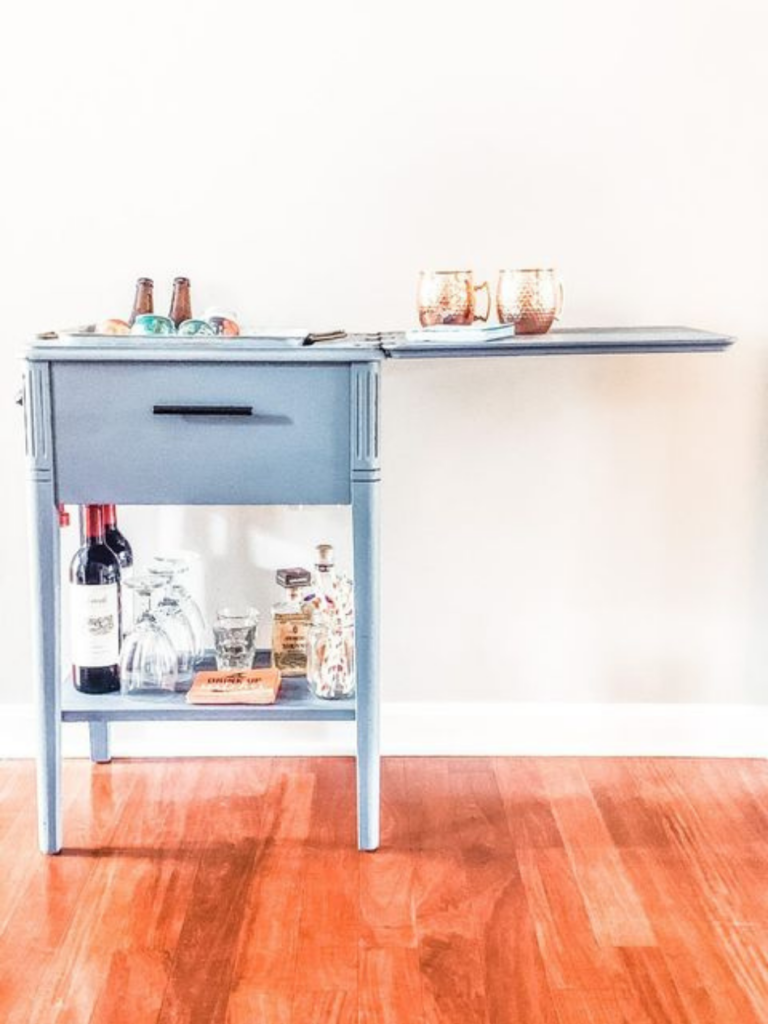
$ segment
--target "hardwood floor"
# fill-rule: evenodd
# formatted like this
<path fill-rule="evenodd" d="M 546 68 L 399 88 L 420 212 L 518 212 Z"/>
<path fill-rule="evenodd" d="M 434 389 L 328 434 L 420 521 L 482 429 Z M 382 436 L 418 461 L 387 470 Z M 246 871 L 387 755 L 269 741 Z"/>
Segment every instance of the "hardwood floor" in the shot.
<path fill-rule="evenodd" d="M 355 851 L 354 765 L 351 759 L 265 759 L 117 762 L 105 767 L 72 760 L 65 765 L 66 849 L 60 857 L 44 858 L 36 853 L 32 765 L 19 762 L 0 763 L 0 1020 L 5 1024 L 454 1024 L 766 1024 L 768 1020 L 768 763 L 755 761 L 556 759 L 392 759 L 383 763 L 383 849 L 372 855 Z"/>

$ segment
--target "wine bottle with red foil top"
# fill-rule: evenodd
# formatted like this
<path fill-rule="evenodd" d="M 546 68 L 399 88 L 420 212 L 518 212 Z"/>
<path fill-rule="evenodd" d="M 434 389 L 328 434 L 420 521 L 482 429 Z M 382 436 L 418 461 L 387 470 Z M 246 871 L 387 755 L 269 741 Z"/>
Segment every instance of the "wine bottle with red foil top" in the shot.
<path fill-rule="evenodd" d="M 133 553 L 130 543 L 118 527 L 116 505 L 103 505 L 102 509 L 106 544 L 117 557 L 120 568 L 121 582 L 131 577 L 133 570 Z"/>
<path fill-rule="evenodd" d="M 108 546 L 116 556 L 120 567 L 120 588 L 121 640 L 132 630 L 134 622 L 133 605 L 134 595 L 130 588 L 124 588 L 123 584 L 133 576 L 133 568 L 134 562 L 132 549 L 130 543 L 118 527 L 116 505 L 103 505 L 102 510 L 105 533 L 105 539 Z"/>
<path fill-rule="evenodd" d="M 119 690 L 120 599 L 119 595 L 120 569 L 118 558 L 106 543 L 102 505 L 87 505 L 83 510 L 83 544 L 73 558 L 70 569 L 71 627 L 71 649 L 73 665 L 73 680 L 75 688 L 85 693 L 103 694 Z"/>

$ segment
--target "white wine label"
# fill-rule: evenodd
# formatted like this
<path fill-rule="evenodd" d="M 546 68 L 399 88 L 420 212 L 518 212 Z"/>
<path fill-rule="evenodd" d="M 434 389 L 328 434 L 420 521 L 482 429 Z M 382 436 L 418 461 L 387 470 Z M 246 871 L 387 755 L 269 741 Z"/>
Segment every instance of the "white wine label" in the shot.
<path fill-rule="evenodd" d="M 119 611 L 118 584 L 92 585 L 72 584 L 71 591 L 72 660 L 75 665 L 86 668 L 108 667 L 117 664 L 119 659 Z"/>

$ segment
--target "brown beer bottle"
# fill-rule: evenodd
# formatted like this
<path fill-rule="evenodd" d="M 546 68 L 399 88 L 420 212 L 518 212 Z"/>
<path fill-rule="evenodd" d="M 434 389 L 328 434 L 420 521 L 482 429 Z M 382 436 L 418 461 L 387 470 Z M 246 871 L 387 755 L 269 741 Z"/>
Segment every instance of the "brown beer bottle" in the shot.
<path fill-rule="evenodd" d="M 184 320 L 192 319 L 192 314 L 190 292 L 190 279 L 183 277 L 178 277 L 174 279 L 172 300 L 170 310 L 168 315 L 177 329 Z"/>
<path fill-rule="evenodd" d="M 134 324 L 136 317 L 142 314 L 153 314 L 153 279 L 142 277 L 137 280 L 136 289 L 133 307 L 129 322 L 131 326 Z"/>

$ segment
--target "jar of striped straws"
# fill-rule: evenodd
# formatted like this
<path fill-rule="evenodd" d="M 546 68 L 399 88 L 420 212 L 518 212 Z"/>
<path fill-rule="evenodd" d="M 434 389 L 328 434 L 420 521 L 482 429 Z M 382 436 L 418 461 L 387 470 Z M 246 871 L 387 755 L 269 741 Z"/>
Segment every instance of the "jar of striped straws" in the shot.
<path fill-rule="evenodd" d="M 345 622 L 337 615 L 328 610 L 322 611 L 318 609 L 314 612 L 307 638 L 307 679 L 314 694 L 321 699 L 340 699 L 352 697 L 355 692 L 355 643 L 354 626 Z"/>

